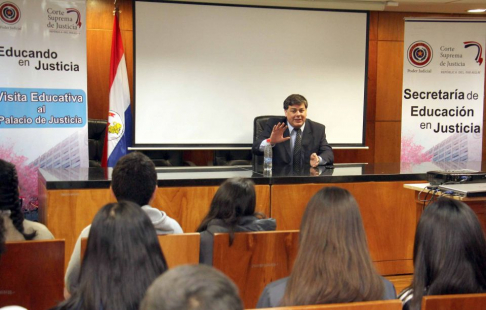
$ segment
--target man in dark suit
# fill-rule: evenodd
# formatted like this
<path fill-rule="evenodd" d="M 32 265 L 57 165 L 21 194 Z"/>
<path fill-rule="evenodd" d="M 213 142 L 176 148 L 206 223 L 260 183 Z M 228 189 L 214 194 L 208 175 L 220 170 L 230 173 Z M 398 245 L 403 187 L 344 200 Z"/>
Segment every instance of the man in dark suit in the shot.
<path fill-rule="evenodd" d="M 284 106 L 285 118 L 272 118 L 268 120 L 262 133 L 256 139 L 253 144 L 252 150 L 255 155 L 262 155 L 265 147 L 269 142 L 273 148 L 273 164 L 278 166 L 293 165 L 294 169 L 298 169 L 306 165 L 313 167 L 321 165 L 329 165 L 333 163 L 334 157 L 332 149 L 326 139 L 325 126 L 307 119 L 307 112 L 308 104 L 306 99 L 302 95 L 293 94 L 286 98 L 284 102 Z"/>

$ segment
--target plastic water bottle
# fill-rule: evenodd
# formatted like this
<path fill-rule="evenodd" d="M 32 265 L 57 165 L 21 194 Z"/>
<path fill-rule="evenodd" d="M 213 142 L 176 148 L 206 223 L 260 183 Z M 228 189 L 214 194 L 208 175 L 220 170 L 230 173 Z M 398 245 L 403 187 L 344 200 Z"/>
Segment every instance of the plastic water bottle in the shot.
<path fill-rule="evenodd" d="M 264 172 L 271 172 L 272 170 L 272 159 L 273 153 L 272 146 L 270 143 L 270 139 L 267 139 L 267 144 L 264 149 L 264 161 L 263 165 L 264 169 Z"/>

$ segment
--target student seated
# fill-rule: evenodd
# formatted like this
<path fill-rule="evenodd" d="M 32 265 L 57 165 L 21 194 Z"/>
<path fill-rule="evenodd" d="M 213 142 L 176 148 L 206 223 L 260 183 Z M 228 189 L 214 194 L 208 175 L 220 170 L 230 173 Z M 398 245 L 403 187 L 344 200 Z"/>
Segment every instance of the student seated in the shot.
<path fill-rule="evenodd" d="M 0 217 L 0 259 L 1 257 L 1 256 L 5 251 L 6 247 L 5 246 L 5 229 L 3 219 L 4 218 Z M 8 306 L 0 308 L 0 310 L 28 310 L 24 308 L 19 306 Z"/>
<path fill-rule="evenodd" d="M 19 198 L 19 183 L 16 169 L 14 165 L 1 159 L 0 160 L 0 217 L 2 217 L 4 222 L 6 241 L 42 240 L 49 239 L 54 239 L 54 237 L 50 231 L 42 224 L 24 219 L 22 208 L 22 199 Z"/>
<path fill-rule="evenodd" d="M 411 286 L 403 291 L 399 296 L 403 303 L 406 310 L 410 309 L 417 310 L 421 308 L 422 297 L 426 295 L 436 295 L 482 293 L 486 292 L 486 240 L 480 223 L 475 213 L 465 203 L 447 198 L 440 198 L 425 209 L 418 223 L 415 236 L 413 262 L 414 260 L 414 276 Z"/>
<path fill-rule="evenodd" d="M 238 290 L 234 283 L 222 273 L 211 267 L 203 265 L 185 265 L 171 269 L 158 278 L 154 282 L 149 288 L 141 304 L 140 310 L 243 310 L 243 304 L 238 294 Z"/>
<path fill-rule="evenodd" d="M 201 233 L 200 256 L 200 263 L 212 265 L 213 261 L 213 251 L 214 233 L 229 233 L 230 245 L 232 244 L 235 232 L 264 231 L 272 231 L 276 229 L 276 223 L 274 219 L 266 219 L 264 215 L 255 212 L 256 198 L 254 184 L 251 180 L 240 178 L 234 178 L 226 180 L 219 188 L 212 199 L 209 211 L 196 231 Z"/>
<path fill-rule="evenodd" d="M 354 198 L 347 190 L 336 187 L 325 187 L 315 194 L 308 203 L 301 224 L 299 250 L 290 277 L 284 278 L 271 283 L 265 288 L 258 301 L 257 308 L 265 308 L 269 307 L 309 305 L 395 299 L 396 295 L 393 284 L 378 274 L 374 267 L 369 252 L 365 233 L 358 205 Z"/>
<path fill-rule="evenodd" d="M 97 310 L 110 310 L 114 309 L 137 310 L 145 292 L 152 282 L 168 268 L 159 244 L 155 229 L 146 213 L 137 204 L 126 201 L 120 202 L 107 204 L 96 214 L 90 229 L 86 251 L 82 262 L 78 286 L 70 298 L 57 306 L 54 310 L 80 310 L 84 309 Z"/>
<path fill-rule="evenodd" d="M 181 226 L 173 219 L 166 215 L 166 213 L 150 206 L 155 197 L 157 186 L 157 176 L 154 164 L 146 155 L 138 152 L 133 152 L 122 157 L 115 166 L 112 173 L 112 180 L 110 189 L 118 201 L 124 200 L 137 203 L 150 219 L 158 234 L 162 234 L 183 233 Z M 77 240 L 66 271 L 65 280 L 65 295 L 66 299 L 76 286 L 79 275 L 81 248 L 81 239 L 87 237 L 90 230 L 90 226 L 86 226 L 81 233 Z"/>
<path fill-rule="evenodd" d="M 4 222 L 2 217 L 0 217 L 0 258 L 5 251 L 5 233 Z"/>

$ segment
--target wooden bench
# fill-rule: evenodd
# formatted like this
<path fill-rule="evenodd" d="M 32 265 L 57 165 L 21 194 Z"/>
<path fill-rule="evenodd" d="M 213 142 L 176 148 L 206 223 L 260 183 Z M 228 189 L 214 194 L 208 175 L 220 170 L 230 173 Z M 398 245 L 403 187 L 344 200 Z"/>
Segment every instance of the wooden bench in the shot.
<path fill-rule="evenodd" d="M 346 303 L 332 304 L 320 305 L 298 306 L 293 306 L 270 308 L 265 308 L 268 310 L 272 309 L 273 310 L 402 310 L 402 305 L 401 301 L 397 300 L 387 300 L 385 301 L 376 301 L 360 302 Z"/>
<path fill-rule="evenodd" d="M 179 265 L 190 264 L 199 264 L 200 237 L 200 233 L 185 233 L 181 234 L 159 235 L 158 238 L 166 260 L 169 268 L 171 268 Z"/>
<path fill-rule="evenodd" d="M 466 294 L 448 295 L 444 295 L 424 296 L 422 300 L 422 304 L 421 309 L 426 310 L 482 310 L 486 308 L 486 294 Z"/>
<path fill-rule="evenodd" d="M 284 277 L 289 276 L 298 251 L 299 232 L 295 230 L 293 231 L 253 232 L 243 233 L 236 233 L 232 246 L 229 246 L 229 234 L 223 233 L 216 233 L 214 237 L 213 254 L 213 266 L 221 271 L 234 281 L 238 288 L 242 299 L 246 308 L 254 308 L 260 295 L 267 284 Z"/>
<path fill-rule="evenodd" d="M 184 234 L 176 234 L 158 235 L 158 239 L 169 268 L 171 268 L 179 265 L 190 264 L 199 264 L 200 233 L 186 233 Z M 87 244 L 87 238 L 82 238 L 81 243 L 81 257 L 83 257 Z"/>
<path fill-rule="evenodd" d="M 64 240 L 44 240 L 40 241 L 6 242 L 6 251 L 0 258 L 0 307 L 11 305 L 16 305 L 24 307 L 30 310 L 43 310 L 48 309 L 56 305 L 63 300 L 64 274 L 64 263 L 65 259 L 64 255 L 65 245 Z"/>
<path fill-rule="evenodd" d="M 395 287 L 397 294 L 397 295 L 405 289 L 409 287 L 412 283 L 413 278 L 413 274 L 409 274 L 407 275 L 385 276 L 383 277 L 385 278 L 391 282 Z"/>

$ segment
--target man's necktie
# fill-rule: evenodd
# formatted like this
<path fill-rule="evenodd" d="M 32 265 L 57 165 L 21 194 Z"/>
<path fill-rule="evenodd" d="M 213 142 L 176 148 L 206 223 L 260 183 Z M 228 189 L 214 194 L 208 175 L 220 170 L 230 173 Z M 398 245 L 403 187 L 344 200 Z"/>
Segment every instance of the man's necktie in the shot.
<path fill-rule="evenodd" d="M 297 129 L 296 132 L 296 136 L 294 145 L 293 156 L 293 167 L 294 171 L 296 170 L 300 170 L 302 165 L 301 160 L 302 144 L 301 129 Z"/>

